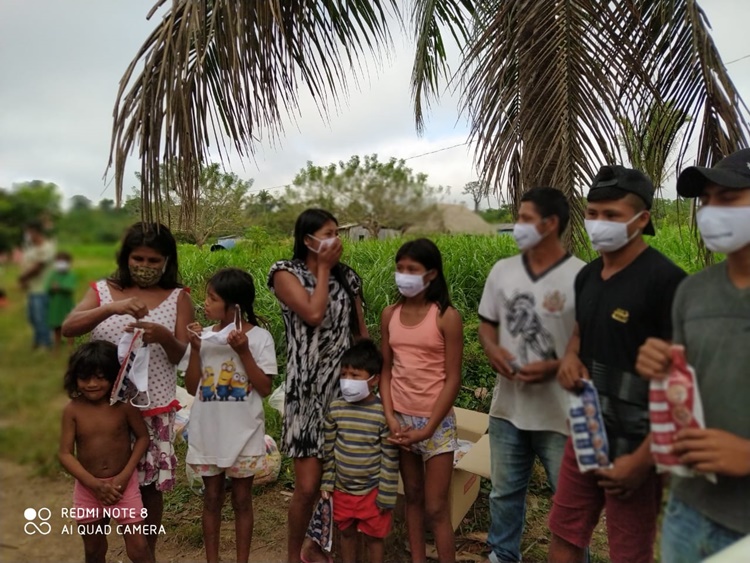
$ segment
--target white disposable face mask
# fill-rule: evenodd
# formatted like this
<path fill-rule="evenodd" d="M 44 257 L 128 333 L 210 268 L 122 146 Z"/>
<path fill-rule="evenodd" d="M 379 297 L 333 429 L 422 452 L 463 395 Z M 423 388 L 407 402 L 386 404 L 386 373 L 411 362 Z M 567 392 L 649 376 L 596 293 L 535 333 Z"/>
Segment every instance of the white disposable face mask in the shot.
<path fill-rule="evenodd" d="M 61 272 L 65 272 L 69 270 L 70 264 L 65 260 L 57 260 L 53 262 L 53 267 L 55 271 Z"/>
<path fill-rule="evenodd" d="M 594 249 L 600 252 L 613 252 L 620 249 L 638 235 L 639 231 L 635 231 L 630 237 L 627 232 L 627 226 L 637 219 L 644 212 L 642 211 L 626 222 L 620 222 L 601 220 L 585 220 L 585 227 Z"/>
<path fill-rule="evenodd" d="M 430 284 L 424 282 L 424 274 L 410 274 L 395 272 L 395 282 L 399 291 L 403 296 L 408 298 L 416 296 L 425 289 Z"/>
<path fill-rule="evenodd" d="M 538 230 L 536 225 L 531 223 L 515 223 L 513 231 L 513 235 L 519 249 L 523 252 L 536 246 L 544 237 Z"/>
<path fill-rule="evenodd" d="M 696 218 L 697 225 L 706 247 L 715 252 L 730 254 L 750 244 L 750 206 L 732 207 L 725 207 L 708 205 L 700 208 L 697 213 Z"/>
<path fill-rule="evenodd" d="M 326 248 L 331 246 L 338 237 L 332 237 L 324 239 L 319 239 L 311 235 L 307 235 L 312 239 L 318 242 L 319 244 L 317 249 L 313 249 L 312 247 L 307 247 L 313 252 L 318 253 L 322 251 Z"/>
<path fill-rule="evenodd" d="M 201 341 L 223 346 L 228 344 L 228 336 L 235 330 L 241 330 L 241 315 L 239 306 L 235 305 L 235 317 L 234 322 L 228 325 L 219 331 L 215 332 L 211 330 L 203 332 L 199 334 L 189 329 L 188 330 L 199 337 Z"/>
<path fill-rule="evenodd" d="M 349 379 L 341 378 L 340 381 L 340 387 L 343 398 L 348 402 L 358 402 L 367 398 L 371 392 L 368 384 L 374 376 L 372 376 L 366 380 Z"/>
<path fill-rule="evenodd" d="M 129 400 L 133 406 L 143 409 L 150 407 L 150 396 L 148 392 L 148 371 L 150 356 L 150 347 L 147 345 L 138 346 L 131 351 L 130 358 L 126 357 L 133 341 L 136 337 L 140 339 L 142 332 L 137 329 L 130 333 L 123 333 L 118 343 L 118 357 L 121 363 L 126 362 L 132 362 L 126 375 L 136 388 L 139 394 L 144 393 L 146 396 L 146 404 L 135 403 L 134 401 L 137 396 Z"/>

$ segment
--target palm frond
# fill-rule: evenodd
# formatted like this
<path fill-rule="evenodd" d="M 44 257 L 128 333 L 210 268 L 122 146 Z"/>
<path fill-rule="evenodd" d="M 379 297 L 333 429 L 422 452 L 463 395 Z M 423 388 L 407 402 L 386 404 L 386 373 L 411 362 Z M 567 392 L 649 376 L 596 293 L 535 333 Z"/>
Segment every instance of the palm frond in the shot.
<path fill-rule="evenodd" d="M 188 216 L 196 197 L 199 172 L 214 147 L 222 161 L 228 156 L 227 137 L 240 157 L 250 156 L 259 137 L 275 141 L 282 132 L 282 118 L 297 112 L 300 90 L 305 87 L 315 100 L 322 116 L 327 114 L 328 103 L 347 91 L 347 74 L 364 53 L 378 54 L 381 46 L 391 44 L 385 16 L 388 9 L 399 15 L 395 0 L 260 0 L 243 3 L 229 0 L 174 0 L 164 17 L 141 48 L 123 76 L 115 105 L 109 167 L 113 167 L 118 204 L 121 198 L 126 160 L 135 151 L 141 162 L 143 213 L 147 220 L 157 215 L 162 198 L 158 166 L 163 162 L 178 160 L 177 177 L 171 184 L 177 187 Z M 159 0 L 149 16 L 166 2 Z"/>
<path fill-rule="evenodd" d="M 547 185 L 561 189 L 571 201 L 574 242 L 582 242 L 582 210 L 578 202 L 582 186 L 590 181 L 600 164 L 617 160 L 619 152 L 616 118 L 619 105 L 632 102 L 614 86 L 626 72 L 638 72 L 636 48 L 629 43 L 630 31 L 621 5 L 593 0 L 537 1 L 512 0 L 494 3 L 491 12 L 478 17 L 484 24 L 478 28 L 462 67 L 462 76 L 465 82 L 463 104 L 472 121 L 471 138 L 476 144 L 476 156 L 482 177 L 499 189 L 506 189 L 512 202 L 517 202 L 523 192 L 534 186 Z"/>
<path fill-rule="evenodd" d="M 698 147 L 694 163 L 709 167 L 724 156 L 748 145 L 748 109 L 729 76 L 710 34 L 710 27 L 704 12 L 695 0 L 641 0 L 639 7 L 652 42 L 651 57 L 645 61 L 661 98 L 674 105 L 674 111 L 692 116 L 676 157 L 677 169 L 690 164 L 690 145 L 697 140 Z"/>
<path fill-rule="evenodd" d="M 446 28 L 458 45 L 463 47 L 469 39 L 476 10 L 474 0 L 413 0 L 411 20 L 414 28 L 416 47 L 411 79 L 412 93 L 416 127 L 419 134 L 424 131 L 424 116 L 431 99 L 438 97 L 438 90 L 442 79 L 449 79 L 451 75 L 447 62 L 446 51 L 442 28 Z"/>

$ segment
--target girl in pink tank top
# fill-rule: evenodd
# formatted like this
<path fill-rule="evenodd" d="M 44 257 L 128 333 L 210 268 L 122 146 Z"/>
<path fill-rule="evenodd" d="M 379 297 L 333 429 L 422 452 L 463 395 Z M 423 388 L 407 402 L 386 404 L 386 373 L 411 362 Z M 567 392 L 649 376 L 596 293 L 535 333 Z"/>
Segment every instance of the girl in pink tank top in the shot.
<path fill-rule="evenodd" d="M 457 448 L 456 424 L 453 405 L 461 385 L 461 370 L 463 346 L 462 320 L 459 313 L 451 304 L 439 249 L 429 239 L 418 239 L 404 244 L 396 254 L 396 284 L 402 296 L 398 302 L 384 310 L 381 321 L 383 362 L 380 390 L 386 418 L 391 431 L 391 441 L 401 446 L 400 467 L 406 497 L 406 516 L 412 561 L 426 561 L 424 521 L 427 514 L 435 539 L 440 562 L 455 562 L 455 541 L 450 517 L 449 490 L 453 464 L 453 453 Z"/>

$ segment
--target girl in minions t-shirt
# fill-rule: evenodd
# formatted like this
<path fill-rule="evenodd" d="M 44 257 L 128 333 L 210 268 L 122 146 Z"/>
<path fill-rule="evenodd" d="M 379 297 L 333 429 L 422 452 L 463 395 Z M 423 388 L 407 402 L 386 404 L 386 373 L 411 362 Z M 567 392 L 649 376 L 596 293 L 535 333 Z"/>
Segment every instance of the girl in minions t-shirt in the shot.
<path fill-rule="evenodd" d="M 272 377 L 278 372 L 273 339 L 268 331 L 258 326 L 253 307 L 255 294 L 253 279 L 247 272 L 234 268 L 219 270 L 208 282 L 206 291 L 205 316 L 219 323 L 205 329 L 196 323 L 189 326 L 191 351 L 185 378 L 188 391 L 196 397 L 192 407 L 189 425 L 189 444 L 186 462 L 204 482 L 203 530 L 207 561 L 218 561 L 221 515 L 224 498 L 225 475 L 232 478 L 232 504 L 235 510 L 237 561 L 248 561 L 253 526 L 252 487 L 254 475 L 265 471 L 265 430 L 262 400 L 271 390 Z"/>

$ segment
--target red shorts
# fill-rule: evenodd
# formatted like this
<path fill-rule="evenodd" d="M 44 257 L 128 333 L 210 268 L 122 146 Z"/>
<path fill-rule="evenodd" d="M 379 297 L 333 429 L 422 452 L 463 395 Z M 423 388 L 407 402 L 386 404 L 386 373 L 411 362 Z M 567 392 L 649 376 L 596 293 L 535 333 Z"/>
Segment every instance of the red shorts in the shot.
<path fill-rule="evenodd" d="M 81 514 L 82 518 L 76 518 L 77 522 L 84 524 L 93 522 L 110 517 L 120 524 L 125 525 L 136 523 L 144 520 L 144 514 L 142 500 L 138 480 L 138 471 L 134 471 L 125 489 L 119 502 L 110 506 L 104 506 L 96 497 L 91 490 L 76 480 L 73 494 L 74 506 L 77 514 Z M 111 481 L 115 478 L 108 478 L 101 481 Z"/>
<path fill-rule="evenodd" d="M 340 530 L 348 529 L 351 525 L 356 524 L 357 530 L 371 537 L 378 538 L 385 538 L 391 530 L 392 511 L 388 510 L 382 513 L 376 504 L 378 490 L 377 488 L 365 495 L 358 496 L 340 491 L 333 491 L 333 510 L 334 522 Z"/>
<path fill-rule="evenodd" d="M 593 472 L 579 473 L 570 437 L 566 443 L 553 504 L 549 518 L 549 528 L 555 535 L 572 544 L 581 548 L 588 546 L 603 509 L 606 509 L 606 521 L 610 558 L 613 563 L 651 563 L 661 502 L 661 481 L 655 472 L 651 473 L 642 486 L 625 499 L 608 494 L 597 484 L 598 478 Z"/>

